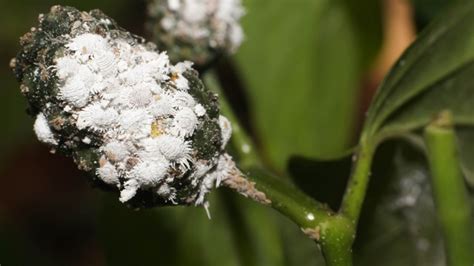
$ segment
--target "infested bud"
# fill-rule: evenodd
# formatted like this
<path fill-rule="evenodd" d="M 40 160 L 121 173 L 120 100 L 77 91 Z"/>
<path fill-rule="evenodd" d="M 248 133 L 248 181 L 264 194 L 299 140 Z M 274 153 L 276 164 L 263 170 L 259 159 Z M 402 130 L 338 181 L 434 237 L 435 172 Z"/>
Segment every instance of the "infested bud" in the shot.
<path fill-rule="evenodd" d="M 166 53 L 157 51 L 153 45 L 119 27 L 113 20 L 97 10 L 81 12 L 71 7 L 54 6 L 49 13 L 39 17 L 39 26 L 21 38 L 21 50 L 11 64 L 24 94 L 28 100 L 30 112 L 36 118 L 34 129 L 39 140 L 56 150 L 74 159 L 80 169 L 90 172 L 93 182 L 120 191 L 120 200 L 134 207 L 174 204 L 205 204 L 205 194 L 218 184 L 226 167 L 223 163 L 224 148 L 229 136 L 229 127 L 221 128 L 223 119 L 220 115 L 216 95 L 208 91 L 203 85 L 190 62 L 171 64 Z"/>
<path fill-rule="evenodd" d="M 238 49 L 244 38 L 243 30 L 240 25 L 240 19 L 245 13 L 240 0 L 149 0 L 148 9 L 149 20 L 148 25 L 148 30 L 153 37 L 153 41 L 158 44 L 159 48 L 168 51 L 172 62 L 178 62 L 182 60 L 191 60 L 196 63 L 199 67 L 204 67 L 216 58 L 219 54 L 232 54 Z"/>

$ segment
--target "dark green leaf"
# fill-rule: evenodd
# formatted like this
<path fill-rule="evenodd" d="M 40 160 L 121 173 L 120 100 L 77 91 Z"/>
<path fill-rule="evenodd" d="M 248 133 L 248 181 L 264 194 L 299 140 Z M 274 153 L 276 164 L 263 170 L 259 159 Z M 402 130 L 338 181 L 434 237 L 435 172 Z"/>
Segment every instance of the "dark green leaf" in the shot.
<path fill-rule="evenodd" d="M 365 137 L 373 139 L 382 130 L 384 136 L 402 133 L 426 125 L 432 117 L 443 110 L 447 109 L 452 110 L 456 124 L 474 125 L 474 81 L 474 11 L 474 1 L 462 1 L 462 3 L 448 10 L 425 30 L 420 35 L 413 45 L 402 56 L 388 75 L 379 90 L 370 109 L 364 130 Z"/>
<path fill-rule="evenodd" d="M 256 130 L 266 155 L 279 170 L 283 169 L 290 155 L 299 155 L 311 158 L 318 157 L 329 157 L 342 152 L 350 146 L 354 128 L 354 113 L 357 107 L 359 81 L 363 70 L 378 44 L 378 8 L 377 1 L 367 0 L 358 2 L 337 0 L 333 1 L 314 1 L 263 0 L 259 1 L 247 1 L 248 13 L 244 19 L 246 40 L 237 57 L 240 68 L 247 86 Z"/>
<path fill-rule="evenodd" d="M 430 87 L 425 91 L 407 102 L 399 109 L 389 117 L 379 134 L 391 134 L 399 132 L 403 133 L 423 126 L 427 124 L 439 113 L 444 110 L 450 110 L 454 115 L 455 120 L 457 124 L 466 125 L 474 125 L 474 61 L 467 65 L 462 66 L 444 80 L 442 80 Z"/>
<path fill-rule="evenodd" d="M 419 149 L 412 147 L 401 141 L 389 142 L 381 146 L 374 161 L 373 177 L 368 193 L 362 214 L 354 251 L 357 265 L 385 265 L 389 266 L 410 265 L 425 266 L 444 265 L 444 254 L 442 237 L 437 222 L 437 217 L 431 191 L 430 178 L 423 154 Z"/>

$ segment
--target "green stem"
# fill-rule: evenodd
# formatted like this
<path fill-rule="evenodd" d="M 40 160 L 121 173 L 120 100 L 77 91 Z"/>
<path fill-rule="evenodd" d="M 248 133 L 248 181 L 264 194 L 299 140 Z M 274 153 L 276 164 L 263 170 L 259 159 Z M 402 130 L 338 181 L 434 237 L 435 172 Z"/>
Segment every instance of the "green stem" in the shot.
<path fill-rule="evenodd" d="M 311 238 L 320 244 L 327 266 L 352 266 L 352 255 L 351 247 L 354 235 L 354 228 L 352 222 L 346 218 L 331 211 L 327 206 L 320 203 L 309 197 L 291 184 L 284 182 L 279 178 L 273 176 L 266 171 L 259 168 L 251 168 L 247 174 L 246 178 L 254 183 L 256 189 L 264 194 L 271 202 L 271 206 L 290 219 L 294 222 Z"/>
<path fill-rule="evenodd" d="M 342 203 L 340 213 L 349 219 L 356 226 L 358 221 L 366 194 L 371 172 L 371 165 L 374 152 L 374 147 L 362 137 L 355 160 L 355 164 Z"/>
<path fill-rule="evenodd" d="M 428 156 L 432 177 L 432 186 L 439 220 L 444 236 L 448 265 L 455 266 L 470 266 L 474 265 L 474 236 L 470 204 L 469 199 L 461 172 L 455 142 L 455 135 L 452 124 L 452 116 L 448 113 L 443 113 L 438 120 L 434 122 L 425 129 L 425 140 L 428 151 Z"/>
<path fill-rule="evenodd" d="M 352 266 L 352 245 L 355 235 L 355 228 L 351 221 L 345 217 L 341 215 L 336 215 L 330 220 L 325 229 L 325 231 L 321 236 L 325 238 L 321 240 L 321 248 L 326 261 L 326 266 Z"/>
<path fill-rule="evenodd" d="M 210 90 L 219 95 L 219 100 L 221 111 L 221 113 L 225 115 L 232 125 L 232 136 L 230 141 L 233 148 L 235 152 L 238 157 L 239 165 L 245 168 L 249 167 L 256 164 L 261 165 L 261 162 L 258 155 L 255 150 L 253 142 L 242 127 L 238 119 L 234 113 L 228 101 L 227 100 L 214 71 L 210 70 L 205 75 L 203 79 L 206 85 Z"/>
<path fill-rule="evenodd" d="M 280 178 L 273 175 L 267 171 L 259 167 L 249 169 L 245 176 L 249 181 L 253 182 L 256 190 L 262 192 L 270 202 L 272 207 L 295 222 L 300 228 L 313 228 L 318 224 L 327 221 L 328 217 L 336 215 L 328 207 L 316 201 L 307 195 L 290 183 L 286 182 Z"/>
<path fill-rule="evenodd" d="M 226 185 L 262 203 L 270 204 L 276 210 L 294 222 L 312 239 L 319 243 L 328 266 L 352 266 L 351 246 L 354 234 L 354 229 L 351 221 L 342 216 L 336 214 L 325 205 L 320 203 L 309 197 L 292 184 L 285 182 L 280 178 L 274 176 L 262 168 L 261 160 L 255 151 L 253 142 L 243 129 L 229 104 L 213 71 L 208 71 L 204 77 L 204 81 L 209 89 L 218 94 L 222 113 L 231 121 L 233 129 L 231 143 L 238 158 L 239 166 L 248 170 L 245 177 L 235 181 L 232 185 Z M 263 198 L 258 196 L 263 194 Z"/>

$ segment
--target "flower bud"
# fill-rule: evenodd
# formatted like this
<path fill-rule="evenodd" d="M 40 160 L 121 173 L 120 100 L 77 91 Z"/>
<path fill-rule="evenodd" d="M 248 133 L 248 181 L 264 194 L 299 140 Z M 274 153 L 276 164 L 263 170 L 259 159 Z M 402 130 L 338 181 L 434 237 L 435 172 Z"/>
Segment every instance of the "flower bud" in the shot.
<path fill-rule="evenodd" d="M 235 52 L 243 41 L 244 35 L 241 27 L 239 21 L 245 12 L 240 0 L 150 0 L 148 7 L 149 20 L 148 25 L 148 29 L 153 37 L 153 41 L 158 44 L 160 49 L 164 49 L 168 51 L 172 62 L 177 62 L 183 60 L 191 60 L 201 67 L 207 65 L 220 54 L 231 54 Z"/>
<path fill-rule="evenodd" d="M 158 52 L 153 44 L 120 28 L 115 22 L 100 11 L 81 12 L 71 7 L 53 6 L 50 13 L 39 16 L 39 25 L 21 38 L 21 50 L 11 64 L 21 85 L 21 90 L 28 100 L 30 113 L 36 118 L 34 129 L 39 140 L 51 146 L 53 150 L 72 157 L 80 169 L 90 172 L 94 183 L 119 191 L 121 201 L 135 207 L 176 204 L 205 204 L 205 194 L 219 181 L 225 161 L 221 159 L 228 136 L 228 125 L 220 115 L 216 95 L 207 90 L 199 79 L 190 61 L 171 64 L 166 52 Z M 221 129 L 220 124 L 225 124 L 227 128 Z"/>

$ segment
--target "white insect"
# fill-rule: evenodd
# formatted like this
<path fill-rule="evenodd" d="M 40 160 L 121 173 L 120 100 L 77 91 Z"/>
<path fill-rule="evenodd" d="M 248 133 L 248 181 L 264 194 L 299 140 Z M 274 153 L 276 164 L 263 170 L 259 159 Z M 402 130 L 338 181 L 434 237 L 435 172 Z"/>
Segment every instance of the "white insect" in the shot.
<path fill-rule="evenodd" d="M 118 162 L 123 161 L 130 155 L 129 150 L 126 143 L 120 141 L 114 140 L 111 141 L 101 148 L 101 149 L 105 154 L 110 161 L 114 162 Z"/>
<path fill-rule="evenodd" d="M 136 137 L 145 136 L 150 133 L 151 124 L 153 120 L 152 115 L 148 113 L 145 109 L 138 108 L 136 109 L 127 109 L 122 111 L 119 117 L 118 121 L 120 129 L 126 134 L 131 134 L 129 135 L 137 134 Z"/>
<path fill-rule="evenodd" d="M 222 48 L 226 50 L 230 53 L 234 53 L 243 41 L 244 37 L 243 31 L 239 22 L 245 11 L 240 0 L 167 0 L 166 11 L 155 11 L 160 8 L 149 9 L 156 13 L 161 12 L 165 15 L 159 18 L 162 20 L 159 22 L 163 29 L 167 31 L 178 39 L 197 41 L 206 41 L 210 47 L 217 48 Z M 154 2 L 161 7 L 163 0 L 158 0 Z"/>
<path fill-rule="evenodd" d="M 166 53 L 158 53 L 150 50 L 141 44 L 131 45 L 124 40 L 90 33 L 85 33 L 71 39 L 67 45 L 62 57 L 57 58 L 54 68 L 58 79 L 59 99 L 63 101 L 66 111 L 76 119 L 76 127 L 80 130 L 88 130 L 100 135 L 102 141 L 99 150 L 101 157 L 97 174 L 100 179 L 121 189 L 120 200 L 125 203 L 134 197 L 139 189 L 147 189 L 155 192 L 170 202 L 176 202 L 176 173 L 170 173 L 177 170 L 182 174 L 191 169 L 195 170 L 190 176 L 193 185 L 198 187 L 201 181 L 217 162 L 216 160 L 204 161 L 196 161 L 193 155 L 191 138 L 201 122 L 199 118 L 205 116 L 207 110 L 188 93 L 189 83 L 183 74 L 192 67 L 192 62 L 183 62 L 172 66 Z M 43 114 L 39 114 L 35 123 L 35 131 L 41 141 L 52 144 L 58 144 Z M 199 204 L 203 203 L 205 194 L 215 184 L 216 176 L 211 176 L 202 182 Z M 221 118 L 220 123 L 227 142 L 229 136 L 230 124 Z M 94 144 L 92 138 L 83 143 Z"/>
<path fill-rule="evenodd" d="M 106 52 L 97 53 L 91 60 L 91 62 L 90 67 L 99 72 L 105 77 L 114 76 L 118 71 L 116 64 L 117 66 L 117 59 L 113 52 L 109 51 L 104 51 Z"/>
<path fill-rule="evenodd" d="M 121 191 L 119 200 L 122 202 L 126 202 L 133 198 L 135 196 L 140 185 L 136 179 L 129 179 L 124 183 L 124 187 L 123 188 Z"/>
<path fill-rule="evenodd" d="M 194 108 L 194 110 L 195 114 L 199 117 L 203 117 L 206 113 L 206 111 L 204 107 L 200 104 L 197 104 Z"/>
<path fill-rule="evenodd" d="M 180 138 L 168 135 L 164 135 L 154 139 L 155 140 L 154 144 L 157 150 L 161 152 L 165 158 L 173 162 L 175 162 L 185 169 L 189 169 L 189 163 L 191 160 L 191 148 L 190 143 Z"/>
<path fill-rule="evenodd" d="M 99 178 L 107 184 L 114 185 L 118 186 L 120 184 L 119 181 L 119 176 L 117 171 L 114 165 L 113 165 L 104 158 L 102 158 L 101 161 L 103 165 L 100 166 L 97 170 L 97 174 Z"/>
<path fill-rule="evenodd" d="M 176 111 L 175 107 L 176 105 L 174 102 L 174 98 L 168 94 L 164 93 L 159 95 L 155 96 L 156 100 L 152 103 L 151 104 L 149 108 L 150 113 L 155 117 L 158 118 L 165 116 L 175 115 L 177 111 Z"/>
<path fill-rule="evenodd" d="M 73 77 L 66 80 L 64 86 L 62 86 L 59 92 L 59 97 L 65 100 L 70 104 L 75 107 L 83 107 L 88 104 L 90 90 L 85 84 L 83 80 L 77 77 Z M 58 70 L 58 74 L 59 72 L 62 70 Z"/>
<path fill-rule="evenodd" d="M 149 83 L 142 82 L 144 83 L 139 83 L 132 87 L 126 94 L 129 104 L 130 107 L 135 107 L 140 108 L 147 107 L 153 100 L 153 95 L 151 90 L 149 88 L 154 86 Z"/>
<path fill-rule="evenodd" d="M 221 148 L 224 149 L 230 139 L 232 135 L 232 127 L 230 121 L 224 116 L 220 115 L 219 118 L 219 123 L 221 130 L 222 145 Z"/>
<path fill-rule="evenodd" d="M 119 117 L 118 113 L 115 109 L 111 108 L 104 109 L 100 103 L 92 103 L 84 108 L 84 109 L 78 112 L 78 116 L 76 124 L 77 128 L 81 130 L 81 129 L 90 128 L 96 131 L 103 132 L 112 127 L 116 124 Z"/>
<path fill-rule="evenodd" d="M 82 62 L 87 62 L 90 56 L 94 55 L 98 51 L 104 51 L 109 49 L 107 42 L 107 40 L 100 35 L 91 33 L 85 33 L 75 37 L 73 41 L 66 45 L 69 50 L 77 53 L 77 58 Z"/>
<path fill-rule="evenodd" d="M 170 131 L 174 136 L 188 137 L 192 135 L 196 129 L 198 124 L 198 119 L 194 112 L 191 108 L 185 107 L 178 111 L 174 117 Z"/>
<path fill-rule="evenodd" d="M 141 162 L 134 167 L 130 172 L 130 176 L 136 179 L 141 185 L 141 186 L 146 188 L 150 187 L 154 187 L 158 185 L 165 177 L 167 173 L 170 166 L 170 162 L 166 160 L 162 160 L 158 161 L 155 160 L 151 161 L 145 161 Z"/>
<path fill-rule="evenodd" d="M 192 108 L 196 105 L 196 101 L 194 99 L 189 93 L 181 91 L 176 91 L 175 93 L 171 95 L 173 98 L 173 103 L 174 107 L 178 108 L 181 107 L 187 107 Z"/>
<path fill-rule="evenodd" d="M 43 113 L 39 113 L 36 118 L 35 122 L 34 123 L 34 131 L 37 137 L 41 142 L 52 145 L 56 145 L 57 144 L 57 140 L 56 140 L 52 131 L 44 114 Z"/>

